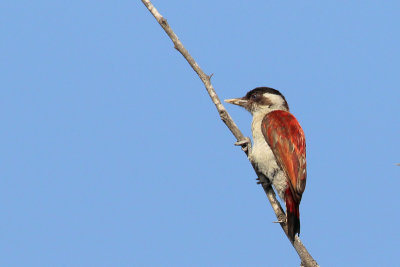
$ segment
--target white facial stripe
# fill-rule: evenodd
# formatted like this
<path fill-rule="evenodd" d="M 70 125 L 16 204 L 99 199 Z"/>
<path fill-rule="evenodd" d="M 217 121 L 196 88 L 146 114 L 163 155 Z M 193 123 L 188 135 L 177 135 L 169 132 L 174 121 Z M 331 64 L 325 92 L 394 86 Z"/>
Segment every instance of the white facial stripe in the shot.
<path fill-rule="evenodd" d="M 266 97 L 270 99 L 273 104 L 273 105 L 278 106 L 280 107 L 284 105 L 284 102 L 283 98 L 279 95 L 267 93 L 263 93 L 264 97 Z"/>

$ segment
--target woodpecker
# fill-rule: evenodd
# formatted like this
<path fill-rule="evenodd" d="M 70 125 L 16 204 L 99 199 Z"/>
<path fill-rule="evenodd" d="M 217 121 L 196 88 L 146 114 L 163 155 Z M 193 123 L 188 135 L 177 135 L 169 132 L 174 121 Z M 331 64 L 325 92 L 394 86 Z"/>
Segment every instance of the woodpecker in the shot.
<path fill-rule="evenodd" d="M 227 99 L 225 102 L 241 106 L 250 112 L 253 118 L 251 126 L 253 139 L 253 146 L 249 138 L 234 144 L 242 146 L 248 150 L 248 156 L 250 160 L 255 166 L 258 172 L 267 177 L 274 187 L 278 194 L 285 204 L 288 230 L 288 234 L 291 240 L 294 241 L 295 235 L 300 233 L 300 221 L 299 206 L 306 184 L 306 146 L 304 133 L 298 121 L 289 111 L 289 107 L 285 98 L 279 91 L 269 87 L 259 87 L 249 91 L 243 98 Z"/>

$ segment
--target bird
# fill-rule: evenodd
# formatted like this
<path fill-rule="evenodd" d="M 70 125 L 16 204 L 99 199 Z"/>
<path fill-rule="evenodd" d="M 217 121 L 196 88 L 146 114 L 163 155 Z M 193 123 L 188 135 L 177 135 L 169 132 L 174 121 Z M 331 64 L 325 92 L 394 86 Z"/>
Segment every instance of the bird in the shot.
<path fill-rule="evenodd" d="M 251 127 L 253 139 L 253 146 L 249 138 L 236 142 L 235 145 L 240 145 L 247 151 L 249 160 L 253 163 L 257 171 L 266 177 L 276 190 L 281 200 L 285 203 L 286 209 L 286 222 L 288 229 L 288 236 L 293 243 L 296 234 L 300 236 L 300 217 L 299 206 L 306 184 L 307 173 L 306 166 L 306 147 L 305 136 L 303 130 L 295 116 L 290 113 L 288 104 L 285 98 L 278 90 L 268 87 L 258 87 L 246 93 L 244 97 L 224 100 L 225 102 L 243 107 L 252 114 L 252 120 Z"/>

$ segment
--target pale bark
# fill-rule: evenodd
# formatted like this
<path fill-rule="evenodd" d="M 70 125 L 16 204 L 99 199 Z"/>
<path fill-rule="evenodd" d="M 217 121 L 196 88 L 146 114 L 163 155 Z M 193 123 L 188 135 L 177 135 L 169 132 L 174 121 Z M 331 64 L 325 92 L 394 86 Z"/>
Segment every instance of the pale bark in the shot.
<path fill-rule="evenodd" d="M 244 140 L 245 138 L 221 102 L 211 83 L 211 76 L 205 74 L 180 41 L 169 25 L 167 21 L 157 10 L 149 0 L 142 0 L 143 3 L 155 18 L 173 42 L 174 46 L 184 57 L 202 81 L 211 99 L 215 105 L 221 119 L 226 125 L 238 141 Z M 288 234 L 286 222 L 286 217 L 285 213 L 276 197 L 275 193 L 268 181 L 266 177 L 256 171 L 254 164 L 253 167 L 257 174 L 262 186 L 281 226 L 286 235 L 290 241 Z M 307 250 L 298 237 L 296 235 L 294 242 L 291 242 L 299 256 L 301 261 L 301 266 L 312 267 L 318 266 L 317 262 L 312 257 Z"/>

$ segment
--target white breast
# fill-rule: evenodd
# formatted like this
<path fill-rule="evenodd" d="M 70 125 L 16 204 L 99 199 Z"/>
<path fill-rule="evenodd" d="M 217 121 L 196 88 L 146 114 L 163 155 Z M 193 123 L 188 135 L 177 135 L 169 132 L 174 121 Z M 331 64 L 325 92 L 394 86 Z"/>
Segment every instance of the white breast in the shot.
<path fill-rule="evenodd" d="M 277 163 L 274 155 L 271 149 L 267 143 L 262 133 L 261 128 L 261 123 L 263 118 L 265 114 L 258 115 L 253 116 L 252 128 L 253 138 L 253 144 L 251 152 L 249 155 L 249 160 L 255 163 L 259 171 L 269 178 L 276 190 L 278 194 L 283 201 L 284 198 L 284 192 L 287 187 L 286 177 L 284 173 Z"/>

